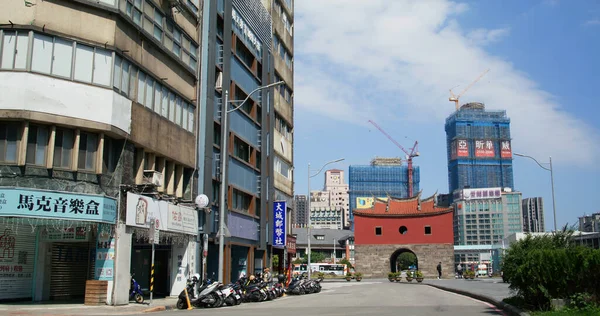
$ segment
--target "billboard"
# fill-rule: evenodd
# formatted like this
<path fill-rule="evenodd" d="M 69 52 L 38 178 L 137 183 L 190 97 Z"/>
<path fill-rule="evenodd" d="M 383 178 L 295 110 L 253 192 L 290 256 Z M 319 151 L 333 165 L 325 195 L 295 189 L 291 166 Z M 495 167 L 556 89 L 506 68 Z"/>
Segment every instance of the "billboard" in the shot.
<path fill-rule="evenodd" d="M 491 158 L 495 157 L 494 144 L 495 143 L 491 140 L 486 140 L 480 139 L 482 140 L 475 140 L 475 157 L 480 158 Z"/>
<path fill-rule="evenodd" d="M 455 190 L 454 199 L 457 200 L 462 200 L 460 199 L 469 200 L 485 199 L 496 198 L 501 198 L 501 190 L 500 186 L 495 188 L 486 188 L 468 189 L 464 189 L 457 192 Z"/>
<path fill-rule="evenodd" d="M 356 200 L 356 209 L 368 209 L 372 207 L 374 203 L 375 198 L 373 197 L 357 197 Z M 377 197 L 377 199 L 383 201 L 387 201 L 388 197 Z"/>
<path fill-rule="evenodd" d="M 456 156 L 459 157 L 467 157 L 469 156 L 469 152 L 468 143 L 466 139 L 457 139 L 456 142 Z"/>
<path fill-rule="evenodd" d="M 501 146 L 501 158 L 512 158 L 511 144 L 509 140 L 504 140 L 500 142 Z"/>

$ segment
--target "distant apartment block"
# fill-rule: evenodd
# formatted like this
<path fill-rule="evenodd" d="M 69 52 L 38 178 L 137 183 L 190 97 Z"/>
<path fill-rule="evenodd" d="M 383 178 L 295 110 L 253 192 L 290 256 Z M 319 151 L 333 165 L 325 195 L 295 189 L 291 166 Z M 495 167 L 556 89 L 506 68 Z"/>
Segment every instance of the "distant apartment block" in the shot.
<path fill-rule="evenodd" d="M 308 221 L 307 204 L 307 199 L 306 195 L 296 195 L 294 198 L 294 207 L 292 213 L 292 218 L 293 224 L 302 225 L 306 225 Z"/>
<path fill-rule="evenodd" d="M 600 232 L 600 211 L 599 213 L 595 213 L 591 215 L 586 215 L 582 217 L 579 217 L 579 230 L 583 232 Z"/>
<path fill-rule="evenodd" d="M 545 232 L 543 201 L 541 197 L 535 197 L 533 198 L 527 198 L 523 199 L 522 203 L 523 221 L 523 231 L 531 233 L 536 232 Z"/>

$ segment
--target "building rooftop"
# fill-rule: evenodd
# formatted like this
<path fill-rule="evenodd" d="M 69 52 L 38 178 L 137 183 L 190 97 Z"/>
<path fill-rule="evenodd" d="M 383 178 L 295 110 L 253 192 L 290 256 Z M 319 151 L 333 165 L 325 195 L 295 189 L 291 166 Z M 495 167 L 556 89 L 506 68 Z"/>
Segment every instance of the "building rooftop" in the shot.
<path fill-rule="evenodd" d="M 312 228 L 311 231 L 312 238 L 311 239 L 311 245 L 332 245 L 335 239 L 338 243 L 347 239 L 354 236 L 353 232 L 349 230 L 327 229 L 316 229 Z M 307 227 L 303 227 L 299 228 L 293 227 L 292 230 L 292 235 L 296 235 L 296 244 L 300 244 L 304 245 L 308 243 L 307 232 Z M 324 236 L 324 239 L 317 239 L 316 236 Z"/>
<path fill-rule="evenodd" d="M 367 209 L 359 209 L 353 210 L 354 216 L 375 217 L 403 217 L 428 216 L 442 214 L 452 212 L 452 208 L 448 207 L 437 207 L 436 202 L 436 194 L 421 201 L 421 191 L 417 195 L 411 198 L 400 198 L 390 197 L 386 200 L 375 198 L 374 202 L 372 207 Z"/>

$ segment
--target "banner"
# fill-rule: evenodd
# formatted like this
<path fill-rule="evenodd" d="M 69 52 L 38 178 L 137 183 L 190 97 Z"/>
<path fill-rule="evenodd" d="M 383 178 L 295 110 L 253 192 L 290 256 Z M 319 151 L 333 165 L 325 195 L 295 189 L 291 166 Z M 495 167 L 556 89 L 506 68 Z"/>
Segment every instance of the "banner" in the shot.
<path fill-rule="evenodd" d="M 0 189 L 0 216 L 31 217 L 39 218 L 60 219 L 100 222 L 114 224 L 116 221 L 117 203 L 115 199 L 97 195 L 77 194 L 66 192 L 60 192 L 20 188 L 4 187 Z"/>
<path fill-rule="evenodd" d="M 114 276 L 115 243 L 113 233 L 112 226 L 100 224 L 98 227 L 97 241 L 96 246 L 95 271 L 95 280 L 112 281 Z"/>
<path fill-rule="evenodd" d="M 469 152 L 468 143 L 466 139 L 457 139 L 456 141 L 455 139 L 456 146 L 455 144 L 456 150 L 456 157 L 469 157 Z"/>
<path fill-rule="evenodd" d="M 495 157 L 494 144 L 495 143 L 491 140 L 475 140 L 475 157 L 480 158 L 491 158 Z"/>
<path fill-rule="evenodd" d="M 471 200 L 480 199 L 501 198 L 501 188 L 494 188 L 472 189 L 463 189 L 461 197 L 459 193 L 458 199 Z"/>
<path fill-rule="evenodd" d="M 127 195 L 126 220 L 126 225 L 143 228 L 150 228 L 151 219 L 157 219 L 156 226 L 159 230 L 194 235 L 198 235 L 198 212 L 194 209 L 173 204 L 166 201 L 160 200 L 145 196 L 135 194 L 128 192 Z"/>
<path fill-rule="evenodd" d="M 273 206 L 273 247 L 285 247 L 286 231 L 286 201 L 274 201 Z"/>
<path fill-rule="evenodd" d="M 504 140 L 500 142 L 501 146 L 501 158 L 512 158 L 511 144 L 509 140 Z"/>

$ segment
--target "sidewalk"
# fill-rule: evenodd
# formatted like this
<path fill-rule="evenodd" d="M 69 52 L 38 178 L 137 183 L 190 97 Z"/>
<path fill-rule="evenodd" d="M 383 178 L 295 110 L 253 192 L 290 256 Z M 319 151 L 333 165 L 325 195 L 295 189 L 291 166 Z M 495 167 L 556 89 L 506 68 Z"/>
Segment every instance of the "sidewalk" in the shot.
<path fill-rule="evenodd" d="M 462 279 L 444 279 L 440 280 L 432 279 L 428 279 L 424 280 L 423 284 L 447 291 L 467 296 L 490 303 L 503 310 L 509 315 L 522 316 L 529 316 L 529 314 L 524 312 L 513 306 L 503 302 L 503 299 L 510 297 L 512 294 L 507 283 L 503 283 L 501 279 L 497 278 L 483 278 L 481 279 L 468 280 Z"/>
<path fill-rule="evenodd" d="M 94 306 L 82 305 L 82 303 L 54 302 L 34 303 L 30 302 L 16 303 L 0 304 L 0 315 L 19 316 L 29 316 L 84 315 L 88 316 L 95 315 L 129 315 L 174 309 L 178 298 L 167 297 L 165 298 L 153 299 L 152 304 L 149 304 L 149 298 L 142 305 L 131 301 L 129 305 L 115 306 L 104 305 Z"/>

